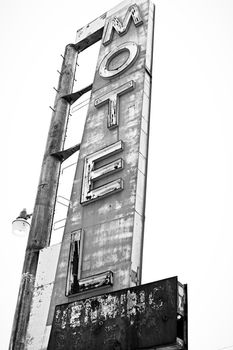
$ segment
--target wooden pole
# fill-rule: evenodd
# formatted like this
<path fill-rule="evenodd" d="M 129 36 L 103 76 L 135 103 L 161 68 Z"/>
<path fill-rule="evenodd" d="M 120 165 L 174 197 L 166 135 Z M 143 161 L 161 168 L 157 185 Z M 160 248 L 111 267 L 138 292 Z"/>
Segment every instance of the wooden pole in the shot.
<path fill-rule="evenodd" d="M 50 244 L 50 240 L 54 213 L 55 204 L 60 172 L 61 160 L 51 155 L 62 150 L 64 144 L 66 129 L 70 106 L 69 104 L 62 96 L 72 93 L 78 53 L 74 45 L 71 44 L 66 46 L 63 62 L 58 85 L 48 137 L 44 156 L 42 166 L 38 189 L 32 219 L 25 255 L 24 263 L 18 297 L 10 341 L 9 350 L 25 350 L 25 345 L 26 335 L 29 318 L 39 254 L 40 250 L 46 247 Z"/>

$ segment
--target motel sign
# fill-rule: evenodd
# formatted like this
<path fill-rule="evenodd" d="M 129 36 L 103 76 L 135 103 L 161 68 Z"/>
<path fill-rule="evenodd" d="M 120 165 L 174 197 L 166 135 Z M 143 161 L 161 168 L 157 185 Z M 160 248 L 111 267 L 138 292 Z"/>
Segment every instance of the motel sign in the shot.
<path fill-rule="evenodd" d="M 154 14 L 154 5 L 148 0 L 125 1 L 87 25 L 77 31 L 76 42 L 66 47 L 45 155 L 39 189 L 34 211 L 34 219 L 29 237 L 28 250 L 37 248 L 40 254 L 34 270 L 26 262 L 21 285 L 21 298 L 27 290 L 30 299 L 21 318 L 23 326 L 20 331 L 14 323 L 11 349 L 43 349 L 118 350 L 157 349 L 170 350 L 187 349 L 187 288 L 174 277 L 141 286 L 142 257 L 144 229 L 151 93 Z M 66 220 L 62 242 L 55 246 L 50 246 L 52 219 L 61 163 L 78 149 L 79 155 Z M 68 149 L 63 149 L 66 125 L 70 107 L 77 99 L 89 90 L 91 94 L 81 144 Z M 79 91 L 73 91 L 73 86 L 77 56 L 101 39 L 101 43 L 93 83 Z M 17 338 L 24 345 L 17 348 Z M 30 287 L 25 283 L 26 277 Z"/>

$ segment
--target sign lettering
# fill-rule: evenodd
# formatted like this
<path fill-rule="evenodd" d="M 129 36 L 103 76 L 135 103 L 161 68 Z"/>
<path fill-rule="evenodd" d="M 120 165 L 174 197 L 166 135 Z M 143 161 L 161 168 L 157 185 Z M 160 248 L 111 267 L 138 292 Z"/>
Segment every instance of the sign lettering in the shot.
<path fill-rule="evenodd" d="M 128 92 L 133 90 L 135 87 L 135 81 L 131 81 L 127 83 L 122 85 L 113 91 L 97 99 L 96 99 L 94 103 L 96 108 L 98 108 L 108 103 L 108 104 L 107 127 L 110 129 L 118 126 L 119 118 L 119 97 L 124 94 Z"/>
<path fill-rule="evenodd" d="M 99 75 L 103 78 L 108 78 L 106 79 L 112 78 L 119 75 L 129 68 L 134 63 L 138 56 L 139 52 L 139 47 L 136 43 L 132 42 L 127 42 L 120 45 L 108 53 L 104 58 L 100 64 L 99 69 Z"/>
<path fill-rule="evenodd" d="M 104 31 L 103 36 L 103 45 L 107 46 L 113 39 L 113 30 L 114 30 L 121 36 L 128 32 L 131 18 L 136 27 L 137 26 L 141 25 L 143 23 L 138 6 L 135 4 L 131 6 L 130 6 L 127 11 L 124 19 L 122 24 L 121 22 L 116 16 L 110 19 L 107 24 Z"/>
<path fill-rule="evenodd" d="M 109 182 L 96 188 L 95 189 L 94 183 L 98 180 L 123 169 L 124 164 L 122 159 L 118 159 L 96 169 L 95 168 L 97 163 L 100 161 L 116 154 L 123 151 L 123 141 L 119 141 L 86 157 L 84 161 L 84 170 L 82 187 L 81 202 L 84 205 L 89 203 L 98 199 L 119 191 L 123 189 L 123 180 L 119 178 L 119 179 Z"/>

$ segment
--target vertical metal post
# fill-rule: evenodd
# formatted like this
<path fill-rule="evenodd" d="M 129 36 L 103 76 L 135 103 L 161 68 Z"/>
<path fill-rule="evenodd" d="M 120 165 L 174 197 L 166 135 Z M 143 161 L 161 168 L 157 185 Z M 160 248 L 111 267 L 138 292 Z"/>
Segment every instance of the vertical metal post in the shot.
<path fill-rule="evenodd" d="M 42 166 L 38 189 L 32 219 L 31 227 L 26 248 L 25 257 L 18 297 L 11 336 L 9 350 L 21 350 L 25 349 L 25 345 L 26 335 L 34 287 L 35 278 L 40 250 L 49 245 L 50 241 L 53 218 L 58 184 L 59 180 L 61 161 L 56 157 L 52 156 L 52 154 L 62 150 L 65 138 L 66 128 L 69 112 L 70 105 L 62 96 L 72 93 L 77 59 L 78 53 L 74 45 L 71 44 L 66 46 L 62 67 L 60 75 L 55 103 L 44 156 Z"/>
<path fill-rule="evenodd" d="M 185 315 L 184 334 L 184 343 L 185 345 L 184 350 L 188 350 L 188 288 L 187 284 L 184 285 L 185 291 L 185 305 L 184 309 Z"/>

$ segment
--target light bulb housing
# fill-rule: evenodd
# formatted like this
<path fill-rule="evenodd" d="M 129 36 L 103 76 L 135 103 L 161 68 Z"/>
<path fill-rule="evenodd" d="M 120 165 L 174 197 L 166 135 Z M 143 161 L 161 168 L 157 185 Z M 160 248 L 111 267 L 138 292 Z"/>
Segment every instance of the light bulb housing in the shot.
<path fill-rule="evenodd" d="M 30 224 L 26 219 L 22 218 L 16 218 L 12 223 L 12 234 L 16 235 L 17 236 L 22 236 L 20 237 L 26 236 L 29 232 L 30 228 Z"/>

